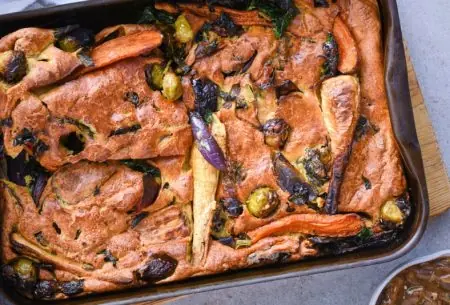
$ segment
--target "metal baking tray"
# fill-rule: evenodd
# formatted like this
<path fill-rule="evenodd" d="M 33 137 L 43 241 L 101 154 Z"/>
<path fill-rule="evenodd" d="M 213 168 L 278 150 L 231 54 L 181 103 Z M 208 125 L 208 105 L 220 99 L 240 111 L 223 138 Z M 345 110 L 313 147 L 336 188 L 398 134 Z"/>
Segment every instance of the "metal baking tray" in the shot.
<path fill-rule="evenodd" d="M 407 77 L 406 63 L 396 0 L 379 0 L 383 25 L 385 60 L 385 79 L 387 88 L 391 118 L 395 134 L 402 156 L 413 208 L 413 212 L 400 237 L 394 244 L 381 248 L 364 250 L 341 256 L 319 258 L 287 264 L 249 269 L 189 279 L 169 284 L 152 286 L 105 294 L 93 295 L 72 300 L 55 301 L 59 304 L 81 304 L 85 305 L 104 304 L 114 305 L 129 304 L 230 287 L 253 284 L 281 279 L 382 263 L 396 259 L 412 250 L 419 241 L 426 227 L 429 211 L 428 197 L 420 148 L 416 133 Z M 30 26 L 53 27 L 75 23 L 97 30 L 109 25 L 121 23 L 134 23 L 149 0 L 92 0 L 85 2 L 33 11 L 0 16 L 0 36 L 21 28 Z M 39 302 L 26 299 L 11 291 L 6 291 L 0 286 L 0 304 L 8 305 L 47 304 L 50 302 Z"/>

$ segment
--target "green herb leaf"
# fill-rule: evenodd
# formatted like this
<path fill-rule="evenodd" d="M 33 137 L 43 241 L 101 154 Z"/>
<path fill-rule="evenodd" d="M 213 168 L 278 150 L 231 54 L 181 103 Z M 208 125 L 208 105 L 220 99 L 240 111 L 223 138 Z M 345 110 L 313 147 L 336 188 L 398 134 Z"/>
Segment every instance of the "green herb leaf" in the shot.
<path fill-rule="evenodd" d="M 370 228 L 364 227 L 359 233 L 357 236 L 362 240 L 366 240 L 372 236 L 373 234 L 372 230 Z"/>
<path fill-rule="evenodd" d="M 370 190 L 372 188 L 370 180 L 363 176 L 362 175 L 362 179 L 364 183 L 364 185 L 366 189 L 366 190 Z"/>

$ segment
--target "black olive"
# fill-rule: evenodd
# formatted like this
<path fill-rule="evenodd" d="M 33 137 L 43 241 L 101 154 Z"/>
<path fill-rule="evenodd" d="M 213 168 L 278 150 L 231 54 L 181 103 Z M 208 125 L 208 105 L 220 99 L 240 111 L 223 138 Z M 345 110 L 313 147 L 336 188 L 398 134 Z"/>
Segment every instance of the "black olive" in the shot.
<path fill-rule="evenodd" d="M 218 86 L 211 81 L 207 79 L 194 79 L 192 84 L 195 95 L 195 109 L 204 119 L 208 112 L 217 112 L 218 102 L 219 90 Z"/>
<path fill-rule="evenodd" d="M 270 146 L 277 149 L 282 149 L 284 146 L 289 136 L 290 130 L 289 125 L 282 119 L 277 118 L 268 120 L 262 127 L 265 139 L 265 143 Z"/>
<path fill-rule="evenodd" d="M 176 268 L 178 264 L 177 260 L 168 255 L 164 253 L 160 253 L 151 256 L 150 260 L 147 262 L 145 266 L 141 268 L 136 271 L 136 275 L 138 279 L 151 283 L 157 282 L 170 276 L 174 273 Z"/>
<path fill-rule="evenodd" d="M 243 208 L 242 204 L 238 199 L 234 198 L 223 198 L 225 199 L 221 199 L 220 202 L 226 212 L 232 217 L 237 217 L 243 213 Z"/>
<path fill-rule="evenodd" d="M 20 51 L 12 51 L 2 63 L 2 65 L 0 68 L 0 79 L 3 79 L 6 83 L 11 84 L 15 84 L 21 81 L 25 76 L 27 72 L 28 65 L 26 57 L 24 52 Z"/>
<path fill-rule="evenodd" d="M 84 280 L 75 280 L 73 281 L 63 282 L 59 285 L 61 290 L 65 295 L 70 296 L 78 294 L 83 292 L 84 290 Z"/>
<path fill-rule="evenodd" d="M 37 299 L 50 299 L 54 298 L 55 294 L 59 291 L 59 287 L 57 282 L 53 280 L 43 280 L 45 281 L 40 281 L 37 283 L 33 293 L 34 298 Z"/>

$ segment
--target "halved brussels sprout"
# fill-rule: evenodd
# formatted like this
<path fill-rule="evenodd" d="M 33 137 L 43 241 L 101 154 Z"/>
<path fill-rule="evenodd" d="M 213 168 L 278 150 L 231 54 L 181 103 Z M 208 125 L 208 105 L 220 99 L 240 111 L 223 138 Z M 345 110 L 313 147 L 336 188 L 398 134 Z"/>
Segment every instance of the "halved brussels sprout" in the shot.
<path fill-rule="evenodd" d="M 397 224 L 402 222 L 404 218 L 404 214 L 398 206 L 395 201 L 391 200 L 392 201 L 388 201 L 382 206 L 381 210 L 381 214 L 382 220 L 392 222 Z"/>
<path fill-rule="evenodd" d="M 164 69 L 163 68 L 161 65 L 157 64 L 156 64 L 152 66 L 151 71 L 151 84 L 156 88 L 160 90 L 163 88 Z"/>
<path fill-rule="evenodd" d="M 174 101 L 178 99 L 182 96 L 183 92 L 181 81 L 180 77 L 175 74 L 176 73 L 171 72 L 167 72 L 164 76 L 163 78 L 162 87 L 162 93 L 168 100 L 173 101 Z"/>
<path fill-rule="evenodd" d="M 175 37 L 178 41 L 182 43 L 186 43 L 190 41 L 194 38 L 194 34 L 190 25 L 188 21 L 185 17 L 184 15 L 180 15 L 175 22 Z"/>
<path fill-rule="evenodd" d="M 247 208 L 252 215 L 258 218 L 264 218 L 269 216 L 276 210 L 280 203 L 277 193 L 272 189 L 268 187 L 260 187 L 253 191 L 246 202 Z"/>
<path fill-rule="evenodd" d="M 37 275 L 38 271 L 36 265 L 32 260 L 25 257 L 19 257 L 2 266 L 2 277 L 5 283 L 12 286 L 19 292 L 24 295 L 30 298 L 32 297 L 33 291 L 37 281 Z"/>
<path fill-rule="evenodd" d="M 289 136 L 290 130 L 289 126 L 283 119 L 275 118 L 276 119 L 271 119 L 266 122 L 263 126 L 264 139 L 266 144 L 276 149 L 282 149 L 284 146 Z"/>
<path fill-rule="evenodd" d="M 67 33 L 67 34 L 57 40 L 57 46 L 64 51 L 72 53 L 82 48 L 88 49 L 94 45 L 95 41 L 95 37 L 92 30 L 81 28 L 77 28 Z"/>
<path fill-rule="evenodd" d="M 212 220 L 211 235 L 216 239 L 222 239 L 230 236 L 231 235 L 227 227 L 227 222 L 228 218 L 226 214 L 223 210 L 223 209 L 219 207 L 214 212 L 213 218 Z"/>

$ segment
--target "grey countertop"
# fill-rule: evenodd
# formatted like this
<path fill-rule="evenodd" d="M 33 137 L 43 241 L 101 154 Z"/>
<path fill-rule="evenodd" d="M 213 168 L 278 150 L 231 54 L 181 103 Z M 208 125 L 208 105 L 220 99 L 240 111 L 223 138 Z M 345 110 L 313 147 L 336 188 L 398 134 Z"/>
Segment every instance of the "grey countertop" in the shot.
<path fill-rule="evenodd" d="M 227 289 L 191 295 L 177 300 L 171 303 L 179 305 L 250 304 L 272 304 L 345 305 L 366 305 L 378 284 L 398 265 L 413 258 L 450 248 L 450 211 L 429 221 L 429 225 L 422 240 L 416 248 L 407 255 L 390 263 L 335 272 L 295 278 L 248 286 Z M 397 0 L 399 8 L 404 37 L 407 41 L 419 81 L 432 122 L 435 129 L 447 169 L 450 170 L 450 105 L 448 101 L 450 97 L 450 19 L 447 15 L 450 11 L 450 2 L 446 0 Z M 3 6 L 2 13 L 8 11 L 37 8 L 54 3 L 74 2 L 78 0 L 0 0 Z"/>

